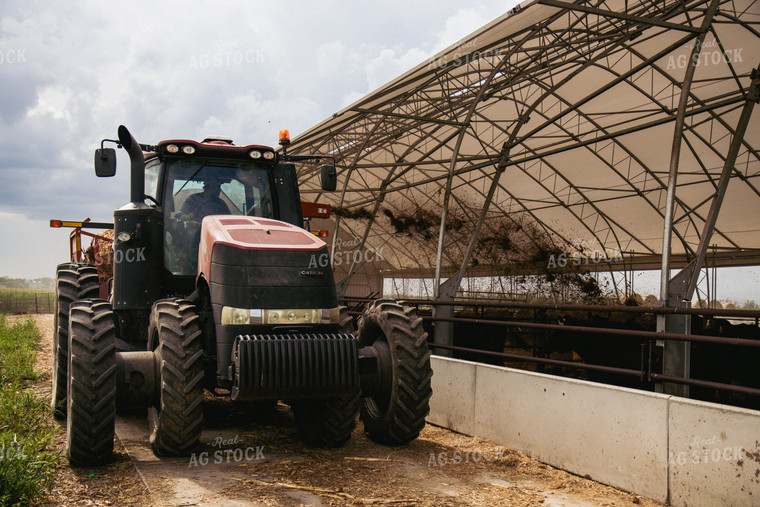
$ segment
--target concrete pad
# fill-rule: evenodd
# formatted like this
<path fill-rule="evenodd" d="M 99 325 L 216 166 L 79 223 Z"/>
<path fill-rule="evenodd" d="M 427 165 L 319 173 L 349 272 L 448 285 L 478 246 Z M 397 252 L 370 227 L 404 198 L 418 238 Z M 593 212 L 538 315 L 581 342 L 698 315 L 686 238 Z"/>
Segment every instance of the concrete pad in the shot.
<path fill-rule="evenodd" d="M 488 365 L 478 365 L 476 378 L 475 423 L 479 435 L 521 451 L 545 463 L 627 491 L 633 491 L 658 501 L 664 501 L 667 496 L 667 479 L 665 471 L 667 464 L 667 396 L 611 386 Z"/>
<path fill-rule="evenodd" d="M 116 424 L 116 433 L 133 462 L 138 473 L 150 491 L 154 499 L 162 505 L 181 506 L 192 505 L 202 507 L 206 506 L 237 507 L 257 506 L 264 504 L 255 500 L 244 500 L 229 498 L 225 492 L 238 486 L 240 480 L 249 479 L 248 475 L 241 473 L 237 467 L 248 458 L 256 459 L 255 449 L 245 454 L 246 448 L 242 442 L 237 442 L 233 447 L 218 445 L 220 437 L 226 442 L 233 442 L 238 436 L 231 432 L 202 432 L 200 449 L 189 457 L 177 458 L 157 458 L 150 449 L 147 417 L 128 417 L 118 416 Z"/>
<path fill-rule="evenodd" d="M 670 500 L 673 506 L 760 505 L 760 411 L 744 409 L 680 398 L 671 398 L 670 403 L 669 430 Z"/>
<path fill-rule="evenodd" d="M 471 434 L 473 423 L 475 398 L 473 394 L 476 387 L 476 363 L 456 359 L 431 356 L 431 367 L 433 371 L 432 384 L 433 394 L 430 401 L 430 413 L 427 419 L 431 423 L 461 432 Z"/>

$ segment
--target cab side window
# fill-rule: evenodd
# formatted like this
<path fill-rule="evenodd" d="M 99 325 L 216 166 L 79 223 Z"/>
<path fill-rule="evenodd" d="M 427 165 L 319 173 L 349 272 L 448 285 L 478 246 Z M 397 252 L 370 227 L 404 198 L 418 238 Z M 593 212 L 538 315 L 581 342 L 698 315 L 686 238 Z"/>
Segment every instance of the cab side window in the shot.
<path fill-rule="evenodd" d="M 153 200 L 148 199 L 151 204 L 155 205 L 157 201 L 159 172 L 160 166 L 160 160 L 154 159 L 145 164 L 145 195 L 153 198 Z"/>

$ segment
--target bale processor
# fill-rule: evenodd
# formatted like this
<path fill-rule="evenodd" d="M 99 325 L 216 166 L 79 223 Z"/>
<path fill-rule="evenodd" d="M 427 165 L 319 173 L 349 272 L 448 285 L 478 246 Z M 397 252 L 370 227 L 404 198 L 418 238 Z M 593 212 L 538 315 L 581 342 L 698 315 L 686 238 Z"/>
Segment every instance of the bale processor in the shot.
<path fill-rule="evenodd" d="M 58 265 L 56 279 L 55 345 L 52 404 L 57 416 L 67 419 L 66 454 L 73 465 L 95 465 L 112 457 L 116 409 L 146 407 L 151 431 L 150 442 L 156 456 L 188 455 L 199 443 L 203 424 L 203 401 L 205 391 L 237 401 L 283 401 L 291 406 L 300 438 L 312 445 L 336 448 L 348 441 L 359 417 L 369 438 L 384 445 L 401 445 L 416 439 L 424 426 L 431 394 L 430 350 L 417 310 L 387 299 L 370 303 L 358 320 L 358 332 L 346 308 L 339 305 L 332 268 L 314 261 L 328 255 L 327 244 L 305 228 L 294 162 L 330 160 L 324 156 L 287 155 L 288 136 L 281 136 L 282 151 L 259 145 L 235 146 L 230 139 L 172 140 L 141 146 L 122 125 L 114 142 L 130 156 L 130 202 L 114 212 L 113 248 L 107 260 L 110 273 L 77 259 Z M 95 173 L 102 178 L 115 175 L 116 149 L 102 147 L 95 152 Z M 336 190 L 335 162 L 321 166 L 322 189 Z"/>

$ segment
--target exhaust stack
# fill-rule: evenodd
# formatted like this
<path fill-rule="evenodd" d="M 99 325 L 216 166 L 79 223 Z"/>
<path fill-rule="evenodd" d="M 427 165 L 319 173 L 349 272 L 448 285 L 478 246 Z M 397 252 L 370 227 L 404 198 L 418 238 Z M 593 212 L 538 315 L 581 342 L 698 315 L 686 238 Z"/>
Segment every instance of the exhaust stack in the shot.
<path fill-rule="evenodd" d="M 118 129 L 118 135 L 119 141 L 129 155 L 131 166 L 130 189 L 130 202 L 138 207 L 146 206 L 144 202 L 145 196 L 145 178 L 144 155 L 141 147 L 134 138 L 125 126 L 121 125 Z"/>

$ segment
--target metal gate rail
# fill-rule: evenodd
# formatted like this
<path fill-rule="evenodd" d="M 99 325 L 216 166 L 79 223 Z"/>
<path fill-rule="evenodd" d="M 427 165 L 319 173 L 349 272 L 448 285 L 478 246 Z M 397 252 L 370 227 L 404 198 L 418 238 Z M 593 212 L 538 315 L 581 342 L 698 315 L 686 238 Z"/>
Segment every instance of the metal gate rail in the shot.
<path fill-rule="evenodd" d="M 639 378 L 643 382 L 668 382 L 760 397 L 760 389 L 756 388 L 689 378 L 674 377 L 653 371 L 653 355 L 657 340 L 668 340 L 760 349 L 760 340 L 624 329 L 505 320 L 481 318 L 422 316 L 426 321 L 472 324 L 484 324 L 508 327 L 594 334 L 620 338 L 629 337 L 642 339 L 640 370 L 631 369 L 491 351 L 429 342 L 431 348 L 462 352 L 511 361 L 522 361 Z M 535 303 L 474 301 L 455 301 L 453 306 L 461 307 L 571 311 L 583 311 L 605 313 L 611 312 L 649 314 L 680 314 L 710 317 L 720 316 L 754 320 L 756 324 L 760 321 L 760 311 L 750 310 L 656 307 Z M 451 303 L 432 300 L 406 299 L 400 302 L 417 306 L 453 305 Z M 346 297 L 343 302 L 366 303 L 373 299 Z"/>

